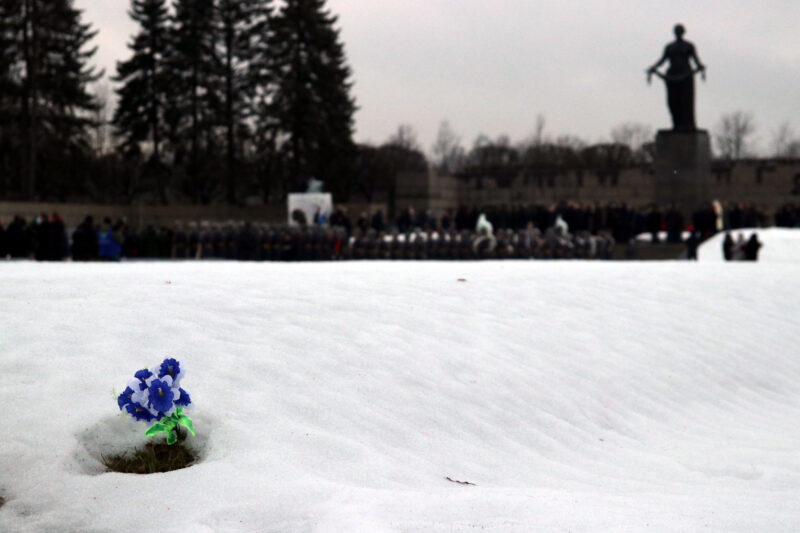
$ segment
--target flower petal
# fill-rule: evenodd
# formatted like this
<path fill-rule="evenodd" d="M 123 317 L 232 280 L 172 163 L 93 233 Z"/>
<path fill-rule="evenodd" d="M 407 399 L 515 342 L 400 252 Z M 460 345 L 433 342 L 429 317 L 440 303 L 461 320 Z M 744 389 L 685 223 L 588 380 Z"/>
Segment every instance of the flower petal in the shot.
<path fill-rule="evenodd" d="M 149 394 L 148 405 L 159 412 L 167 412 L 173 405 L 173 394 L 171 389 L 168 384 L 164 381 L 158 379 L 153 381 L 148 390 Z"/>

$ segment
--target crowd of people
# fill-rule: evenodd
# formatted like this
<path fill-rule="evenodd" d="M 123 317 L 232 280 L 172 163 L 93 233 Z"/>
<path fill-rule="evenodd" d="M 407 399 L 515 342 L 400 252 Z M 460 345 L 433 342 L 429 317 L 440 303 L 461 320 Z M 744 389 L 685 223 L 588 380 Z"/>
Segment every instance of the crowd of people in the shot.
<path fill-rule="evenodd" d="M 31 258 L 41 261 L 55 261 L 62 260 L 70 256 L 70 245 L 63 219 L 56 212 L 49 216 L 43 214 L 28 222 L 22 216 L 15 216 L 6 229 L 0 220 L 0 258 Z"/>
<path fill-rule="evenodd" d="M 426 231 L 440 229 L 461 231 L 475 228 L 480 214 L 484 213 L 495 227 L 519 230 L 532 223 L 541 233 L 553 226 L 558 216 L 563 219 L 572 232 L 588 232 L 593 235 L 609 232 L 616 242 L 627 242 L 636 235 L 650 232 L 654 242 L 659 242 L 661 233 L 665 233 L 667 242 L 682 243 L 682 233 L 688 226 L 699 233 L 702 240 L 722 229 L 736 229 L 748 227 L 763 227 L 769 224 L 769 217 L 750 203 L 711 203 L 698 207 L 687 220 L 677 207 L 672 205 L 662 208 L 654 204 L 639 208 L 634 208 L 623 203 L 562 202 L 549 205 L 494 206 L 481 209 L 462 206 L 456 209 L 446 210 L 438 218 L 429 210 L 419 212 L 411 205 L 401 211 L 394 224 L 401 233 L 416 227 Z M 336 221 L 348 228 L 355 226 L 365 231 L 369 228 L 383 232 L 385 224 L 383 213 L 379 211 L 370 216 L 363 211 L 353 224 L 346 210 L 341 206 L 331 217 L 332 224 Z"/>
<path fill-rule="evenodd" d="M 796 205 L 792 203 L 788 203 L 776 211 L 775 216 L 775 226 L 780 227 L 785 227 L 789 228 L 800 227 L 800 205 Z"/>
<path fill-rule="evenodd" d="M 729 232 L 726 232 L 722 245 L 723 257 L 726 261 L 757 261 L 759 251 L 762 245 L 758 238 L 757 233 L 753 232 L 746 241 L 743 233 L 739 232 L 735 241 Z"/>
<path fill-rule="evenodd" d="M 55 214 L 49 217 L 40 216 L 28 225 L 22 217 L 15 217 L 0 239 L 0 257 L 23 258 L 56 261 L 68 259 L 79 261 L 134 259 L 227 259 L 251 261 L 296 261 L 370 259 L 413 259 L 600 258 L 611 259 L 615 242 L 607 231 L 594 236 L 583 230 L 571 235 L 559 224 L 542 232 L 532 224 L 520 230 L 499 229 L 496 233 L 491 226 L 472 230 L 410 228 L 402 233 L 395 228 L 385 231 L 340 225 L 296 227 L 243 222 L 175 224 L 172 228 L 148 226 L 142 232 L 134 231 L 123 218 L 115 222 L 105 218 L 98 226 L 90 215 L 75 228 L 69 240 L 62 218 Z"/>
<path fill-rule="evenodd" d="M 688 258 L 696 257 L 697 245 L 718 231 L 765 225 L 765 216 L 749 204 L 722 205 L 715 203 L 696 210 L 688 223 L 677 209 L 669 207 L 663 211 L 654 205 L 635 210 L 623 204 L 595 204 L 561 203 L 556 205 L 509 208 L 468 209 L 464 207 L 444 212 L 437 218 L 429 211 L 419 213 L 410 205 L 390 223 L 380 210 L 370 213 L 363 212 L 353 221 L 344 207 L 337 207 L 324 225 L 293 226 L 245 222 L 190 222 L 169 227 L 148 225 L 141 232 L 130 226 L 124 218 L 114 221 L 107 218 L 97 223 L 90 215 L 70 233 L 59 214 L 41 215 L 30 221 L 16 215 L 6 229 L 0 220 L 0 257 L 58 261 L 68 259 L 79 261 L 133 259 L 220 259 L 278 261 L 365 259 L 484 259 L 525 258 L 560 259 L 611 259 L 618 242 L 627 247 L 623 256 L 632 259 L 637 257 L 634 243 L 636 234 L 650 233 L 652 242 L 686 243 Z M 742 234 L 730 249 L 730 258 L 750 258 L 755 244 L 744 243 Z M 795 221 L 800 225 L 797 209 L 788 206 L 775 214 L 776 225 Z M 688 239 L 683 240 L 688 225 Z"/>

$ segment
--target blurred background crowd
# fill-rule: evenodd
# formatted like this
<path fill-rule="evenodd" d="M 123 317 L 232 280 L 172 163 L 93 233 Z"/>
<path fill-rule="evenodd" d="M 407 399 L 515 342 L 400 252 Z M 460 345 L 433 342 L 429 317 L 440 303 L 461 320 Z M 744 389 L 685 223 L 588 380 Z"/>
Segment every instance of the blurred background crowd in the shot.
<path fill-rule="evenodd" d="M 751 204 L 744 203 L 722 206 L 715 202 L 697 209 L 688 221 L 674 208 L 661 209 L 653 204 L 636 210 L 625 205 L 563 203 L 558 205 L 476 209 L 463 206 L 435 217 L 430 211 L 418 212 L 410 205 L 393 220 L 387 220 L 381 210 L 352 216 L 344 207 L 337 207 L 324 224 L 280 225 L 239 221 L 216 222 L 202 221 L 178 222 L 170 226 L 132 228 L 125 218 L 96 220 L 90 215 L 75 228 L 67 228 L 58 213 L 42 214 L 31 220 L 16 216 L 5 225 L 0 220 L 0 258 L 58 261 L 67 260 L 81 261 L 133 259 L 223 259 L 253 261 L 297 261 L 363 259 L 496 259 L 519 258 L 566 259 L 612 259 L 617 246 L 625 249 L 624 257 L 635 260 L 637 240 L 686 244 L 689 258 L 703 240 L 718 232 L 767 226 L 800 227 L 800 206 L 788 205 L 776 212 L 773 221 Z"/>

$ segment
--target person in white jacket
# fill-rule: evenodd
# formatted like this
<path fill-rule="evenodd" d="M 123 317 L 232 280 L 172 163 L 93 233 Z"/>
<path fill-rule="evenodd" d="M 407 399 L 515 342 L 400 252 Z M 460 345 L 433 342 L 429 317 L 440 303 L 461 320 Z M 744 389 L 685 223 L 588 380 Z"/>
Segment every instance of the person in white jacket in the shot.
<path fill-rule="evenodd" d="M 476 232 L 478 235 L 473 244 L 473 250 L 477 255 L 484 242 L 488 241 L 488 248 L 489 252 L 493 252 L 496 246 L 496 239 L 493 234 L 493 226 L 484 213 L 480 213 L 476 226 Z"/>

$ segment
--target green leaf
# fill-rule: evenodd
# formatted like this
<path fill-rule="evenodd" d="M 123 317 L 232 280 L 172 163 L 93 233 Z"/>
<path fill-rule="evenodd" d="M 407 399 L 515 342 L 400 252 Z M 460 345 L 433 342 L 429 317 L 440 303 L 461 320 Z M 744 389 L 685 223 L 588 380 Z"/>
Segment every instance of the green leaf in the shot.
<path fill-rule="evenodd" d="M 166 444 L 171 445 L 177 442 L 178 438 L 174 431 L 169 431 L 167 434 Z"/>
<path fill-rule="evenodd" d="M 193 436 L 195 435 L 195 432 L 193 428 L 193 424 L 192 420 L 188 417 L 184 415 L 181 415 L 178 420 L 178 423 L 183 426 L 186 427 Z"/>
<path fill-rule="evenodd" d="M 161 433 L 166 433 L 171 431 L 171 428 L 166 426 L 165 424 L 159 422 L 155 424 L 148 429 L 145 434 L 147 436 L 152 436 Z"/>

